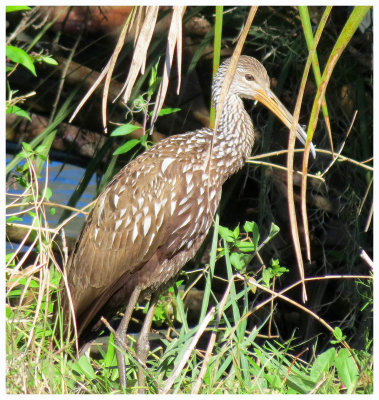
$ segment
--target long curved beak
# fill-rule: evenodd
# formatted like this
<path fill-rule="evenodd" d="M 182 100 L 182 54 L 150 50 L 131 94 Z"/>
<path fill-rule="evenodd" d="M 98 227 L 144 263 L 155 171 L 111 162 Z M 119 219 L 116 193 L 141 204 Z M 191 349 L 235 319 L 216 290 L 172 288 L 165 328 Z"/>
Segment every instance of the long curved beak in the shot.
<path fill-rule="evenodd" d="M 255 94 L 254 98 L 266 106 L 270 110 L 290 129 L 293 121 L 293 117 L 290 113 L 273 92 L 269 89 L 264 90 L 260 89 Z M 296 136 L 305 146 L 307 135 L 303 128 L 298 124 L 296 128 Z M 313 158 L 316 158 L 316 153 L 313 145 L 311 142 L 310 148 Z"/>

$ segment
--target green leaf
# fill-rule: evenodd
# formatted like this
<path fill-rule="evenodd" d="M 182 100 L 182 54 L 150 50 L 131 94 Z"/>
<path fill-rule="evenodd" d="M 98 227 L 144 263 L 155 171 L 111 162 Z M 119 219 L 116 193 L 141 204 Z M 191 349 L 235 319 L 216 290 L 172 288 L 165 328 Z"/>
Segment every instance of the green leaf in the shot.
<path fill-rule="evenodd" d="M 51 143 L 49 143 L 50 142 L 52 142 L 54 138 L 54 135 L 50 136 L 49 137 L 50 141 L 46 141 L 47 138 L 45 140 L 43 143 L 44 144 L 39 145 L 35 150 L 36 155 L 44 160 L 46 160 L 48 156 L 50 148 L 51 148 Z"/>
<path fill-rule="evenodd" d="M 158 115 L 161 116 L 168 115 L 174 113 L 175 113 L 181 110 L 180 108 L 162 108 L 159 113 Z M 153 115 L 153 111 L 148 114 L 151 116 Z"/>
<path fill-rule="evenodd" d="M 34 57 L 33 57 L 36 62 L 42 62 L 49 65 L 58 65 L 59 63 L 51 56 L 42 55 L 38 55 Z"/>
<path fill-rule="evenodd" d="M 237 271 L 240 271 L 248 265 L 252 258 L 252 255 L 250 254 L 245 254 L 233 252 L 230 256 L 230 260 L 232 264 Z"/>
<path fill-rule="evenodd" d="M 272 271 L 272 275 L 278 277 L 279 277 L 284 273 L 289 271 L 286 267 L 280 266 L 279 261 L 279 259 L 274 259 L 271 261 Z"/>
<path fill-rule="evenodd" d="M 33 288 L 39 288 L 39 283 L 38 283 L 33 279 L 29 280 L 28 278 L 17 278 L 16 276 L 15 281 L 17 281 L 20 286 L 24 286 L 28 285 L 28 287 Z M 11 279 L 10 281 L 12 282 L 13 280 Z"/>
<path fill-rule="evenodd" d="M 26 180 L 24 176 L 16 176 L 16 180 L 19 185 L 25 188 L 27 188 L 29 185 L 28 181 Z"/>
<path fill-rule="evenodd" d="M 233 230 L 233 234 L 235 239 L 239 239 L 238 238 L 240 234 L 240 229 L 238 224 L 237 227 Z"/>
<path fill-rule="evenodd" d="M 104 358 L 104 366 L 107 368 L 113 367 L 114 365 L 115 350 L 114 347 L 114 338 L 112 333 L 109 337 L 108 345 L 106 354 Z"/>
<path fill-rule="evenodd" d="M 6 57 L 10 59 L 14 63 L 23 65 L 26 68 L 35 76 L 37 76 L 36 74 L 35 67 L 33 63 L 33 59 L 23 50 L 20 48 L 13 46 L 7 45 L 6 48 Z"/>
<path fill-rule="evenodd" d="M 272 278 L 272 273 L 271 268 L 263 268 L 262 273 L 262 279 L 264 286 L 268 287 L 270 286 L 270 282 Z"/>
<path fill-rule="evenodd" d="M 245 241 L 237 240 L 235 244 L 237 248 L 241 251 L 246 253 L 253 252 L 256 250 L 256 247 L 254 243 L 250 241 Z"/>
<path fill-rule="evenodd" d="M 110 136 L 114 137 L 117 136 L 123 136 L 129 134 L 134 131 L 140 128 L 139 126 L 134 125 L 130 123 L 120 126 L 113 131 Z"/>
<path fill-rule="evenodd" d="M 14 114 L 21 117 L 28 119 L 30 122 L 31 120 L 31 118 L 27 112 L 19 107 L 15 105 L 12 105 L 6 108 L 6 114 Z"/>
<path fill-rule="evenodd" d="M 337 369 L 338 375 L 347 388 L 348 393 L 352 392 L 356 384 L 359 377 L 359 372 L 353 358 L 349 352 L 346 348 L 340 349 L 336 358 L 335 359 L 335 364 Z"/>
<path fill-rule="evenodd" d="M 333 334 L 336 339 L 337 340 L 331 340 L 330 342 L 333 344 L 337 344 L 346 339 L 346 337 L 347 336 L 343 335 L 342 330 L 338 327 L 336 327 L 333 332 Z"/>
<path fill-rule="evenodd" d="M 161 81 L 161 78 L 157 76 L 157 72 L 160 59 L 160 57 L 159 57 L 155 65 L 152 66 L 150 75 L 149 79 L 148 96 L 151 98 Z"/>
<path fill-rule="evenodd" d="M 8 218 L 7 218 L 6 222 L 9 223 L 11 223 L 15 221 L 19 221 L 19 222 L 23 221 L 23 219 L 19 217 L 14 215 L 15 216 L 12 216 Z"/>
<path fill-rule="evenodd" d="M 157 73 L 158 63 L 157 63 L 152 67 L 149 79 L 149 87 L 151 87 L 155 82 L 157 78 Z"/>
<path fill-rule="evenodd" d="M 6 306 L 6 318 L 8 319 L 12 319 L 14 317 L 15 313 L 11 310 L 9 306 Z"/>
<path fill-rule="evenodd" d="M 338 327 L 337 326 L 334 330 L 333 335 L 334 335 L 336 339 L 341 339 L 343 337 L 342 330 Z"/>
<path fill-rule="evenodd" d="M 5 259 L 6 263 L 8 263 L 10 259 L 14 256 L 14 253 L 13 252 L 11 253 L 6 254 Z M 9 220 L 11 218 L 10 216 Z"/>
<path fill-rule="evenodd" d="M 31 145 L 30 144 L 26 142 L 22 142 L 22 145 L 25 152 L 29 153 L 33 153 L 33 149 Z"/>
<path fill-rule="evenodd" d="M 147 132 L 146 134 L 140 137 L 139 139 L 142 146 L 146 146 L 146 143 L 149 135 Z"/>
<path fill-rule="evenodd" d="M 31 211 L 28 211 L 27 214 L 33 218 L 37 217 L 36 216 L 35 212 Z M 35 234 L 35 232 L 32 232 L 32 234 Z"/>
<path fill-rule="evenodd" d="M 278 232 L 279 234 L 280 228 L 278 226 L 273 223 L 272 223 L 270 228 L 269 239 L 272 239 Z"/>
<path fill-rule="evenodd" d="M 6 6 L 6 13 L 20 11 L 22 11 L 27 10 L 25 11 L 31 10 L 31 8 L 27 6 Z"/>
<path fill-rule="evenodd" d="M 89 379 L 96 379 L 96 375 L 94 370 L 90 362 L 85 354 L 81 356 L 77 362 L 73 364 L 72 369 L 79 373 L 79 374 L 83 374 Z"/>
<path fill-rule="evenodd" d="M 149 87 L 147 91 L 149 98 L 151 98 L 156 91 L 162 79 L 163 78 L 158 77 L 155 82 L 151 85 Z"/>
<path fill-rule="evenodd" d="M 121 146 L 114 151 L 113 155 L 117 155 L 122 154 L 127 152 L 133 148 L 138 144 L 140 143 L 140 140 L 136 139 L 131 139 Z"/>
<path fill-rule="evenodd" d="M 260 237 L 259 228 L 257 224 L 254 224 L 252 228 L 252 239 L 256 249 L 258 248 L 259 244 Z"/>
<path fill-rule="evenodd" d="M 310 373 L 310 377 L 316 381 L 319 381 L 323 375 L 327 373 L 333 364 L 335 358 L 336 352 L 335 348 L 330 348 L 324 352 L 317 356 L 317 357 L 312 366 Z"/>
<path fill-rule="evenodd" d="M 253 221 L 246 221 L 243 228 L 245 229 L 243 230 L 247 233 L 253 232 L 254 229 L 256 225 L 257 224 Z"/>
<path fill-rule="evenodd" d="M 220 225 L 218 229 L 219 235 L 220 235 L 222 239 L 226 240 L 228 242 L 234 242 L 235 238 L 234 237 L 233 231 L 225 227 L 221 226 Z"/>
<path fill-rule="evenodd" d="M 49 148 L 46 144 L 41 144 L 43 145 L 39 145 L 35 150 L 35 152 L 38 156 L 42 156 L 46 158 L 47 154 L 48 154 Z"/>

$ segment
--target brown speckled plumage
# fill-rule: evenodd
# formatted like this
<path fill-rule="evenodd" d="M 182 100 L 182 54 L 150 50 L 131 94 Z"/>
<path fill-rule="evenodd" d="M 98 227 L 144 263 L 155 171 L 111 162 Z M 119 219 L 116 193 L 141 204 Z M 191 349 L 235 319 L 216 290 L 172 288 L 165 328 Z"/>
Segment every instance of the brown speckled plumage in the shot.
<path fill-rule="evenodd" d="M 109 313 L 127 305 L 134 290 L 138 287 L 137 299 L 141 291 L 156 292 L 174 277 L 188 260 L 193 257 L 207 235 L 220 200 L 222 185 L 226 179 L 241 168 L 250 154 L 254 141 L 254 129 L 250 118 L 243 106 L 242 98 L 258 99 L 271 109 L 289 126 L 293 119 L 269 89 L 269 79 L 265 68 L 253 57 L 241 56 L 225 104 L 217 133 L 213 139 L 213 147 L 211 153 L 213 130 L 205 128 L 179 135 L 172 136 L 160 142 L 124 167 L 100 195 L 83 228 L 67 267 L 68 282 L 76 315 L 79 335 L 95 324 L 101 315 Z M 227 59 L 220 67 L 213 84 L 213 99 L 217 102 L 229 61 Z M 69 314 L 67 298 L 62 290 L 66 319 Z M 282 116 L 269 102 L 273 100 L 281 108 Z M 299 126 L 297 132 L 304 140 L 304 133 Z"/>

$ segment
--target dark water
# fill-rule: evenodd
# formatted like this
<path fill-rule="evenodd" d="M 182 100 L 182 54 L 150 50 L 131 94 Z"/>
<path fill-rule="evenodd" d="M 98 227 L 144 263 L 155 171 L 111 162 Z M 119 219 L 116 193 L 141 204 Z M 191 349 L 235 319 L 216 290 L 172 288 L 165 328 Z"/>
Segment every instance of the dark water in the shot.
<path fill-rule="evenodd" d="M 85 168 L 65 164 L 61 172 L 62 162 L 50 161 L 48 172 L 48 186 L 53 191 L 49 202 L 65 205 L 67 204 L 73 192 L 83 176 L 85 172 Z M 80 209 L 92 201 L 96 192 L 96 178 L 93 176 L 88 186 L 75 207 Z M 66 225 L 65 230 L 66 236 L 75 237 L 77 236 L 85 218 L 83 215 L 79 215 Z M 46 207 L 47 214 L 46 215 L 48 222 L 50 228 L 55 228 L 58 224 L 59 219 L 63 211 L 59 206 L 55 206 L 56 214 L 52 215 L 48 212 L 50 207 Z M 47 172 L 45 167 L 41 173 L 41 177 L 39 180 L 40 188 L 44 187 Z M 8 189 L 8 193 L 14 193 L 19 194 L 23 193 L 23 188 L 12 188 Z M 32 217 L 24 214 L 22 224 L 31 224 Z M 8 154 L 6 158 L 7 164 L 12 158 Z M 7 204 L 13 199 L 7 197 Z M 14 213 L 14 209 L 6 211 Z"/>

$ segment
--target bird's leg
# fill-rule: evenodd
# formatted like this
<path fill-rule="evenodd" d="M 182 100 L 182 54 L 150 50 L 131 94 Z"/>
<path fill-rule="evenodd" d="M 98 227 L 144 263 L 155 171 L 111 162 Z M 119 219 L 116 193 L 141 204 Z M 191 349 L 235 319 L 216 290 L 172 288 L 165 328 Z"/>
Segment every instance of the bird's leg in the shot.
<path fill-rule="evenodd" d="M 141 290 L 138 286 L 133 291 L 131 295 L 123 317 L 116 331 L 115 340 L 115 345 L 120 349 L 125 350 L 126 336 L 127 331 L 130 319 L 132 315 L 134 309 L 139 297 Z M 126 381 L 125 358 L 123 352 L 124 351 L 116 349 L 117 363 L 118 365 L 120 381 L 121 386 L 126 387 Z"/>
<path fill-rule="evenodd" d="M 150 348 L 148 336 L 150 331 L 155 310 L 158 298 L 157 292 L 151 295 L 150 305 L 147 313 L 141 330 L 139 336 L 137 344 L 137 356 L 139 360 L 145 366 L 146 364 L 147 356 Z M 145 374 L 143 370 L 139 368 L 138 377 L 139 393 L 141 394 L 145 393 Z"/>

